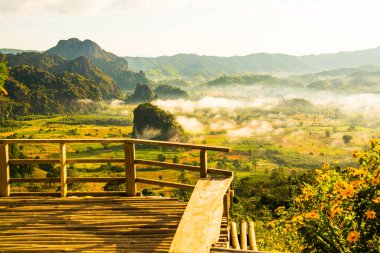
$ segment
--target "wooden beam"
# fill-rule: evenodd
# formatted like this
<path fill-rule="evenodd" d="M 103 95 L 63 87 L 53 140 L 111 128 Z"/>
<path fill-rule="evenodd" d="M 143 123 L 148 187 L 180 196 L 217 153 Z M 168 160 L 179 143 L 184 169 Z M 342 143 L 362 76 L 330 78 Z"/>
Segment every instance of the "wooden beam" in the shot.
<path fill-rule="evenodd" d="M 256 242 L 256 238 L 254 226 L 254 222 L 253 221 L 249 221 L 248 226 L 248 231 L 249 239 L 250 249 L 253 251 L 258 251 L 257 245 Z"/>
<path fill-rule="evenodd" d="M 26 144 L 47 143 L 103 143 L 120 143 L 141 144 L 146 145 L 167 146 L 191 149 L 205 150 L 225 152 L 230 152 L 231 148 L 227 147 L 213 146 L 194 144 L 183 143 L 175 142 L 157 141 L 153 140 L 131 139 L 123 138 L 109 138 L 105 139 L 97 138 L 95 139 L 0 139 L 0 144 L 22 143 Z"/>
<path fill-rule="evenodd" d="M 232 178 L 223 178 L 221 179 L 200 179 L 197 183 L 186 208 L 172 242 L 169 252 L 172 253 L 185 253 L 189 252 L 208 253 L 213 243 L 217 242 L 219 237 L 223 211 L 223 197 L 232 182 Z"/>
<path fill-rule="evenodd" d="M 8 144 L 0 144 L 0 197 L 6 197 L 10 196 L 10 178 L 9 159 L 9 148 Z"/>
<path fill-rule="evenodd" d="M 141 183 L 155 185 L 170 187 L 182 189 L 189 190 L 193 190 L 195 186 L 187 184 L 183 184 L 179 183 L 169 182 L 157 180 L 148 179 L 144 178 L 136 178 L 136 182 Z"/>
<path fill-rule="evenodd" d="M 66 144 L 64 143 L 60 143 L 60 159 L 61 185 L 61 197 L 66 197 L 67 193 L 67 170 L 66 151 Z"/>
<path fill-rule="evenodd" d="M 195 166 L 180 164 L 171 163 L 154 161 L 138 159 L 136 159 L 135 162 L 137 164 L 153 166 L 167 168 L 176 169 L 180 169 L 194 171 L 200 171 L 200 167 L 199 166 Z"/>
<path fill-rule="evenodd" d="M 241 221 L 240 228 L 240 235 L 241 249 L 243 250 L 247 250 L 247 222 L 245 221 Z"/>
<path fill-rule="evenodd" d="M 136 176 L 135 153 L 135 144 L 133 143 L 124 143 L 125 161 L 126 184 L 126 192 L 127 196 L 136 196 L 136 182 L 135 184 Z"/>
<path fill-rule="evenodd" d="M 200 176 L 201 178 L 205 178 L 207 175 L 207 150 L 201 150 L 200 153 Z"/>
<path fill-rule="evenodd" d="M 237 249 L 240 250 L 239 239 L 238 241 L 237 227 L 236 222 L 231 222 L 231 239 L 232 247 L 233 249 Z"/>
<path fill-rule="evenodd" d="M 207 168 L 207 173 L 210 174 L 225 175 L 223 176 L 233 177 L 234 174 L 233 171 L 224 170 L 211 168 Z"/>

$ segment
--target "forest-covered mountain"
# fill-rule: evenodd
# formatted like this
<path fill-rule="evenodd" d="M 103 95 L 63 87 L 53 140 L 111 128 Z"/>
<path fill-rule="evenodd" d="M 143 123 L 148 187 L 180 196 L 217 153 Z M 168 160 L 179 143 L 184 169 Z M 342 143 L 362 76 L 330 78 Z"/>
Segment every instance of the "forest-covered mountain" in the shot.
<path fill-rule="evenodd" d="M 380 67 L 372 66 L 363 66 L 365 67 L 353 68 L 345 68 L 302 75 L 298 75 L 280 78 L 269 75 L 223 75 L 202 84 L 203 88 L 224 88 L 228 87 L 232 88 L 240 85 L 244 86 L 261 85 L 264 87 L 277 89 L 286 88 L 301 89 L 325 91 L 350 94 L 359 93 L 380 93 Z"/>
<path fill-rule="evenodd" d="M 122 94 L 121 90 L 111 78 L 105 74 L 90 61 L 85 56 L 81 56 L 72 60 L 67 60 L 57 55 L 52 55 L 45 53 L 40 53 L 33 52 L 29 53 L 23 53 L 15 55 L 7 55 L 6 59 L 8 68 L 23 65 L 28 65 L 51 73 L 52 74 L 58 74 L 64 72 L 74 73 L 91 80 L 97 85 L 97 89 L 100 91 L 101 95 L 100 99 L 107 99 L 121 98 Z M 14 79 L 18 79 L 17 75 Z"/>
<path fill-rule="evenodd" d="M 86 57 L 97 67 L 114 80 L 121 89 L 134 89 L 137 83 L 149 83 L 149 79 L 145 75 L 143 71 L 136 72 L 132 71 L 128 68 L 128 62 L 124 59 L 104 50 L 96 43 L 90 40 L 86 40 L 82 41 L 75 38 L 65 40 L 60 40 L 56 46 L 46 51 L 47 54 L 53 54 L 58 55 L 68 60 L 72 60 L 82 56 Z"/>
<path fill-rule="evenodd" d="M 217 77 L 223 74 L 241 74 L 264 73 L 288 73 L 299 74 L 316 72 L 340 68 L 357 67 L 365 65 L 375 65 L 380 66 L 380 47 L 377 48 L 350 52 L 343 52 L 332 54 L 309 55 L 303 56 L 295 56 L 283 54 L 276 54 L 260 53 L 243 56 L 224 57 L 208 56 L 202 56 L 194 54 L 179 54 L 172 56 L 148 57 L 124 57 L 129 63 L 129 67 L 137 71 L 142 70 L 146 72 L 148 77 L 156 79 L 172 78 L 195 79 L 203 80 Z"/>

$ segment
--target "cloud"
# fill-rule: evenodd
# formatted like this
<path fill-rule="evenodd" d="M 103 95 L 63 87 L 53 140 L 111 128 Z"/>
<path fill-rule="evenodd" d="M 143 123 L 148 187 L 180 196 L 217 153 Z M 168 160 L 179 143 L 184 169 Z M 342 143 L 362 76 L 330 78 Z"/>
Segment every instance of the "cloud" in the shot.
<path fill-rule="evenodd" d="M 202 123 L 197 119 L 192 117 L 193 118 L 184 117 L 186 116 L 181 116 L 177 117 L 177 122 L 186 130 L 192 132 L 199 132 L 203 131 L 204 127 Z"/>
<path fill-rule="evenodd" d="M 154 11 L 183 9 L 189 7 L 205 8 L 221 0 L 196 1 L 192 0 L 0 0 L 0 9 L 1 11 L 0 16 L 34 15 L 38 15 L 42 14 L 47 15 L 97 15 L 107 13 L 125 12 L 131 10 L 150 10 Z"/>
<path fill-rule="evenodd" d="M 243 101 L 221 97 L 216 97 L 206 96 L 196 101 L 180 99 L 176 100 L 157 100 L 152 103 L 173 113 L 192 113 L 198 109 L 209 109 L 218 110 L 222 109 L 232 111 L 241 108 L 265 108 L 267 109 L 272 108 L 278 104 L 278 99 L 272 98 L 256 98 L 249 101 Z"/>

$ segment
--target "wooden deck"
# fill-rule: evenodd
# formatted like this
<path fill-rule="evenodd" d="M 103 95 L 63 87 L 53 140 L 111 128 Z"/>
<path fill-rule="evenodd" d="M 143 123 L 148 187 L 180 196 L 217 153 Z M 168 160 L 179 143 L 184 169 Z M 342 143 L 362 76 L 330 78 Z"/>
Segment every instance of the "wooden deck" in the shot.
<path fill-rule="evenodd" d="M 207 168 L 207 150 L 229 152 L 230 148 L 189 144 L 129 139 L 53 139 L 49 140 L 39 139 L 28 140 L 20 139 L 2 139 L 0 143 L 0 252 L 134 252 L 207 253 L 215 247 L 228 247 L 228 221 L 231 193 L 230 188 L 233 177 L 233 171 Z M 199 150 L 199 166 L 135 159 L 136 144 L 166 146 Z M 122 143 L 126 156 L 120 159 L 110 158 L 91 158 L 71 159 L 67 157 L 66 146 L 75 143 Z M 200 177 L 195 185 L 136 177 L 136 165 L 144 165 L 182 170 L 198 171 Z M 75 163 L 125 163 L 125 177 L 67 177 L 67 165 Z M 17 144 L 32 145 L 54 143 L 59 145 L 59 159 L 21 159 L 9 157 L 9 146 Z M 44 177 L 38 178 L 10 178 L 10 166 L 19 164 L 59 164 L 61 177 L 53 178 Z M 178 188 L 193 191 L 188 203 L 180 202 L 176 199 L 157 197 L 137 197 L 137 185 L 141 183 Z M 126 192 L 72 192 L 67 190 L 69 182 L 126 182 Z M 47 194 L 61 197 L 47 197 L 46 192 L 13 192 L 11 189 L 14 183 L 46 183 L 49 182 L 60 182 L 60 192 Z"/>
<path fill-rule="evenodd" d="M 30 198 L 12 197 L 10 198 L 0 198 L 0 252 L 9 252 L 89 252 L 168 252 L 171 243 L 183 213 L 187 204 L 174 199 L 155 197 L 107 197 L 85 198 Z"/>

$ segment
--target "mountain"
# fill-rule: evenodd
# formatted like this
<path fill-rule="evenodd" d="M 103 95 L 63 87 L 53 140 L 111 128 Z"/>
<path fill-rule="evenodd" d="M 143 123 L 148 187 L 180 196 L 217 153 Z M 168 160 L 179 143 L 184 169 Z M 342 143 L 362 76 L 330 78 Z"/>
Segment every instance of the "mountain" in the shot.
<path fill-rule="evenodd" d="M 81 56 L 72 60 L 67 60 L 57 55 L 43 53 L 32 52 L 28 53 L 22 53 L 15 55 L 6 55 L 7 67 L 13 67 L 23 65 L 27 65 L 55 74 L 59 74 L 65 72 L 74 73 L 86 78 L 94 81 L 97 85 L 101 93 L 103 99 L 113 99 L 122 97 L 122 92 L 115 82 L 98 68 L 89 60 L 85 57 Z"/>
<path fill-rule="evenodd" d="M 0 54 L 17 54 L 25 52 L 38 52 L 35 50 L 27 50 L 15 49 L 1 48 L 0 50 Z"/>
<path fill-rule="evenodd" d="M 96 43 L 90 40 L 86 40 L 82 41 L 76 38 L 65 40 L 60 40 L 56 46 L 46 51 L 46 53 L 58 55 L 68 60 L 72 60 L 82 56 L 87 57 L 97 67 L 113 79 L 122 89 L 133 89 L 137 83 L 149 83 L 149 79 L 145 75 L 145 73 L 141 71 L 137 73 L 133 71 L 129 70 L 127 61 L 123 58 L 115 55 L 104 50 Z"/>
<path fill-rule="evenodd" d="M 132 104 L 145 103 L 150 102 L 157 98 L 157 97 L 148 85 L 144 84 L 137 84 L 135 89 L 134 93 L 129 96 L 126 100 L 125 102 L 128 104 Z"/>
<path fill-rule="evenodd" d="M 265 73 L 270 74 L 299 74 L 310 73 L 329 70 L 340 68 L 349 68 L 370 65 L 380 66 L 380 47 L 377 48 L 350 52 L 342 52 L 331 54 L 310 55 L 302 56 L 295 56 L 283 54 L 276 54 L 260 53 L 243 56 L 222 57 L 210 56 L 202 56 L 194 54 L 179 54 L 172 56 L 148 57 L 124 57 L 129 63 L 130 69 L 145 71 L 149 77 L 158 80 L 166 78 L 180 78 L 188 80 L 206 80 L 217 77 L 223 74 L 231 75 L 242 74 L 261 74 Z"/>
<path fill-rule="evenodd" d="M 0 96 L 1 104 L 3 108 L 7 108 L 7 112 L 13 117 L 21 115 L 38 114 L 59 114 L 84 112 L 90 110 L 96 109 L 97 105 L 91 101 L 99 101 L 103 98 L 98 85 L 94 80 L 87 78 L 75 73 L 63 72 L 57 74 L 53 74 L 45 70 L 36 68 L 28 65 L 19 65 L 9 69 L 9 78 L 5 83 L 5 88 L 8 92 L 8 96 Z"/>

